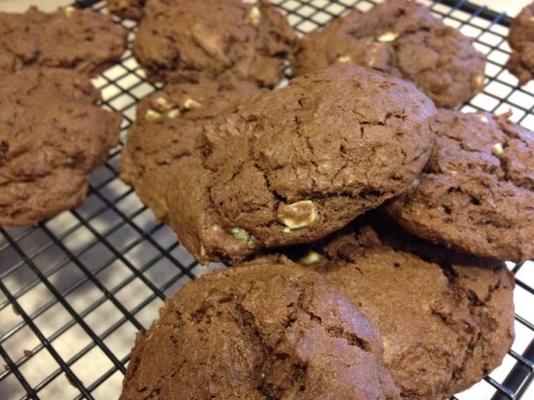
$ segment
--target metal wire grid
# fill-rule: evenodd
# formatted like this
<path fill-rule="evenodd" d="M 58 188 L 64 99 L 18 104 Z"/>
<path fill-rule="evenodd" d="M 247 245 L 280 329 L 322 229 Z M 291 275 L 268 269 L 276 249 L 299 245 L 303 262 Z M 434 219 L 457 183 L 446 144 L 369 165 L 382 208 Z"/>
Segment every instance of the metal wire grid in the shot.
<path fill-rule="evenodd" d="M 220 266 L 200 267 L 178 243 L 168 227 L 156 223 L 151 212 L 139 202 L 134 192 L 117 178 L 120 146 L 111 152 L 107 164 L 92 175 L 88 199 L 82 207 L 62 214 L 36 227 L 20 229 L 0 229 L 0 355 L 4 361 L 4 370 L 0 369 L 0 399 L 74 398 L 101 399 L 117 398 L 136 331 L 149 326 L 166 296 L 174 293 L 189 280 Z M 510 52 L 505 40 L 510 18 L 464 1 L 424 1 L 438 17 L 476 39 L 476 47 L 486 55 L 488 63 L 485 90 L 463 108 L 467 111 L 476 109 L 497 112 L 514 111 L 514 120 L 534 130 L 534 84 L 521 88 L 516 87 L 516 79 L 506 72 L 503 66 Z M 509 265 L 516 277 L 516 340 L 503 365 L 473 388 L 458 395 L 454 399 L 534 399 L 534 390 L 527 388 L 534 375 L 534 311 L 528 307 L 534 301 L 534 264 Z M 107 71 L 94 82 L 104 95 L 103 107 L 120 111 L 124 114 L 121 141 L 134 118 L 136 102 L 159 87 L 144 80 L 145 76 L 128 50 L 119 64 Z M 368 0 L 272 0 L 287 14 L 292 25 L 301 33 L 308 32 L 355 7 L 363 11 L 372 7 L 375 2 Z M 103 2 L 78 1 L 78 6 L 91 6 L 103 13 L 107 13 Z M 136 30 L 135 22 L 115 19 L 129 31 L 131 39 Z"/>

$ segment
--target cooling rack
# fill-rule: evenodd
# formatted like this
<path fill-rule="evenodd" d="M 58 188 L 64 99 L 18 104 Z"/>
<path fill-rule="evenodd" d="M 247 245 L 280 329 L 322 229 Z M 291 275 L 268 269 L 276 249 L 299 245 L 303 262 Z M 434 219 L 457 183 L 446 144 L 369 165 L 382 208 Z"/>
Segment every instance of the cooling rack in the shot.
<path fill-rule="evenodd" d="M 35 227 L 19 229 L 0 229 L 0 358 L 0 399 L 113 399 L 118 397 L 136 332 L 149 326 L 166 296 L 173 294 L 186 282 L 221 265 L 199 266 L 178 242 L 168 227 L 156 223 L 151 212 L 141 204 L 132 189 L 118 179 L 118 162 L 121 144 L 110 153 L 108 162 L 90 177 L 90 194 L 82 207 L 61 214 Z M 466 111 L 483 110 L 499 113 L 513 110 L 513 120 L 534 130 L 534 83 L 518 89 L 516 79 L 503 68 L 511 51 L 506 42 L 509 17 L 461 0 L 423 1 L 437 17 L 475 39 L 475 45 L 487 58 L 485 90 L 462 108 Z M 527 262 L 519 265 L 508 264 L 516 278 L 516 341 L 501 366 L 473 388 L 454 397 L 459 400 L 534 399 L 534 388 L 527 388 L 534 376 L 534 263 Z M 148 82 L 129 50 L 119 63 L 93 81 L 104 96 L 103 107 L 124 113 L 121 143 L 134 118 L 136 102 L 159 87 Z M 368 10 L 376 2 L 367 0 L 272 0 L 287 15 L 291 23 L 301 34 L 310 31 L 353 8 Z M 80 7 L 92 7 L 102 13 L 108 13 L 103 2 L 84 0 L 75 3 Z M 129 31 L 130 41 L 137 28 L 136 22 L 114 18 Z"/>

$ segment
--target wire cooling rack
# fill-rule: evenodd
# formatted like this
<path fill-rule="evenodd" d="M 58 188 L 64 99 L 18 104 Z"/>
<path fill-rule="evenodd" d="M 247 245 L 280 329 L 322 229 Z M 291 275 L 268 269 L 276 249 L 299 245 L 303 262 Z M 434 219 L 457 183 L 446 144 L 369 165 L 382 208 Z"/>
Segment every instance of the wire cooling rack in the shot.
<path fill-rule="evenodd" d="M 112 399 L 118 397 L 136 331 L 149 326 L 166 296 L 173 294 L 187 281 L 221 265 L 200 267 L 178 243 L 168 227 L 156 223 L 151 212 L 141 204 L 132 189 L 117 178 L 120 146 L 111 152 L 107 164 L 90 176 L 91 189 L 87 200 L 82 207 L 62 214 L 36 227 L 20 229 L 0 229 L 0 362 L 0 399 Z M 467 112 L 477 109 L 500 113 L 512 110 L 514 120 L 534 130 L 534 83 L 518 89 L 517 80 L 502 67 L 511 52 L 505 40 L 510 18 L 464 1 L 424 1 L 439 18 L 476 40 L 476 47 L 485 54 L 488 62 L 485 90 L 464 107 Z M 528 262 L 521 265 L 508 265 L 516 277 L 516 341 L 500 368 L 471 389 L 458 395 L 454 399 L 534 399 L 534 388 L 527 389 L 534 375 L 534 264 Z M 104 107 L 123 112 L 121 143 L 134 118 L 136 102 L 158 88 L 145 80 L 142 72 L 129 50 L 118 65 L 103 73 L 94 83 L 103 92 Z M 273 0 L 287 14 L 291 23 L 301 34 L 312 30 L 354 7 L 364 11 L 372 7 L 374 2 L 366 0 Z M 77 5 L 107 13 L 103 2 L 78 1 Z M 129 31 L 131 40 L 136 30 L 135 22 L 115 19 Z"/>

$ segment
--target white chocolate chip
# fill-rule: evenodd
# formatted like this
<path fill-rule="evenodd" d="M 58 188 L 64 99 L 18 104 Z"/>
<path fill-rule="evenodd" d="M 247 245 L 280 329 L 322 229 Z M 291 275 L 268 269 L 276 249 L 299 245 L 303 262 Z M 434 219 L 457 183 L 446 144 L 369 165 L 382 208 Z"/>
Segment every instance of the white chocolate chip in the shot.
<path fill-rule="evenodd" d="M 343 64 L 352 62 L 352 61 L 351 57 L 347 55 L 342 55 L 344 56 L 339 56 L 337 59 L 338 62 Z"/>
<path fill-rule="evenodd" d="M 255 6 L 253 7 L 252 7 L 250 12 L 247 17 L 247 21 L 253 25 L 253 26 L 257 26 L 259 24 L 261 17 L 261 13 L 260 9 L 256 6 Z"/>
<path fill-rule="evenodd" d="M 300 263 L 307 265 L 309 265 L 317 263 L 321 259 L 321 255 L 318 253 L 314 251 L 309 251 L 306 255 L 299 260 Z"/>
<path fill-rule="evenodd" d="M 370 53 L 370 57 L 368 61 L 368 67 L 372 68 L 375 66 L 377 59 L 378 53 L 380 49 L 383 45 L 381 45 L 376 43 L 374 44 L 373 45 Z"/>
<path fill-rule="evenodd" d="M 477 88 L 480 89 L 483 87 L 485 78 L 484 75 L 480 75 L 480 74 L 475 76 L 475 83 Z"/>
<path fill-rule="evenodd" d="M 504 149 L 501 143 L 497 143 L 493 145 L 492 150 L 493 153 L 498 156 L 503 154 L 504 153 Z"/>
<path fill-rule="evenodd" d="M 284 227 L 283 230 L 284 233 L 291 233 L 291 229 L 287 227 Z"/>
<path fill-rule="evenodd" d="M 189 98 L 185 100 L 183 105 L 185 109 L 191 110 L 189 109 L 194 109 L 202 107 L 201 103 L 200 103 L 195 100 L 191 98 Z"/>
<path fill-rule="evenodd" d="M 165 97 L 159 96 L 155 101 L 161 108 L 162 110 L 167 111 L 172 109 L 173 108 L 173 104 L 168 101 Z"/>
<path fill-rule="evenodd" d="M 290 229 L 297 229 L 306 227 L 312 225 L 316 220 L 318 216 L 316 205 L 312 200 L 303 200 L 287 205 L 281 206 L 278 212 L 278 216 L 286 227 Z"/>
<path fill-rule="evenodd" d="M 76 10 L 75 7 L 69 6 L 64 8 L 65 15 L 70 18 L 75 11 Z"/>
<path fill-rule="evenodd" d="M 232 228 L 231 231 L 233 237 L 238 240 L 242 242 L 248 246 L 252 246 L 254 244 L 255 240 L 253 236 L 251 235 L 245 230 L 241 228 Z"/>
<path fill-rule="evenodd" d="M 174 119 L 180 116 L 180 110 L 176 108 L 177 109 L 173 109 L 167 112 L 166 116 L 171 119 Z"/>
<path fill-rule="evenodd" d="M 379 42 L 384 43 L 389 42 L 393 42 L 398 36 L 396 33 L 392 32 L 386 32 L 379 36 L 378 36 L 376 40 Z"/>
<path fill-rule="evenodd" d="M 489 123 L 489 120 L 486 114 L 481 114 L 479 118 L 481 122 L 486 123 L 486 124 Z"/>
<path fill-rule="evenodd" d="M 145 119 L 152 122 L 161 120 L 162 115 L 154 110 L 150 109 L 146 111 L 145 115 Z"/>

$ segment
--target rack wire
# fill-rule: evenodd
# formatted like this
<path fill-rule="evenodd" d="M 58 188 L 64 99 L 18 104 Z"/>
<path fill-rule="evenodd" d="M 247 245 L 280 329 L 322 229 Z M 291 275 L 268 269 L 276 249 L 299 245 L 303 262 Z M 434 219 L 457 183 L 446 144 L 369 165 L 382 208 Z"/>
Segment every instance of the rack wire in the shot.
<path fill-rule="evenodd" d="M 122 112 L 124 116 L 120 145 L 111 152 L 107 163 L 90 177 L 90 194 L 82 207 L 61 214 L 37 226 L 19 229 L 0 229 L 0 354 L 5 368 L 0 367 L 0 399 L 109 399 L 118 397 L 136 332 L 149 326 L 166 296 L 173 294 L 186 282 L 221 265 L 200 267 L 178 242 L 168 227 L 156 223 L 150 210 L 142 205 L 133 190 L 118 179 L 118 161 L 125 134 L 134 119 L 136 102 L 161 86 L 150 84 L 128 50 L 118 64 L 104 73 L 93 83 L 103 92 L 103 107 Z M 534 82 L 519 89 L 516 79 L 505 70 L 504 65 L 510 53 L 506 38 L 510 20 L 507 16 L 462 0 L 420 1 L 429 6 L 435 15 L 474 39 L 476 47 L 487 56 L 485 90 L 463 107 L 464 111 L 483 110 L 499 113 L 512 110 L 514 121 L 534 130 Z M 501 366 L 473 388 L 454 397 L 454 399 L 534 399 L 534 390 L 528 386 L 534 377 L 534 312 L 530 306 L 534 304 L 534 265 L 530 262 L 509 266 L 516 278 L 516 341 Z M 287 16 L 298 32 L 305 33 L 354 8 L 366 11 L 376 3 L 369 0 L 272 0 Z M 92 0 L 78 0 L 75 6 L 90 7 L 107 14 L 104 3 Z M 136 23 L 114 17 L 116 21 L 127 29 L 131 41 L 137 28 Z"/>

